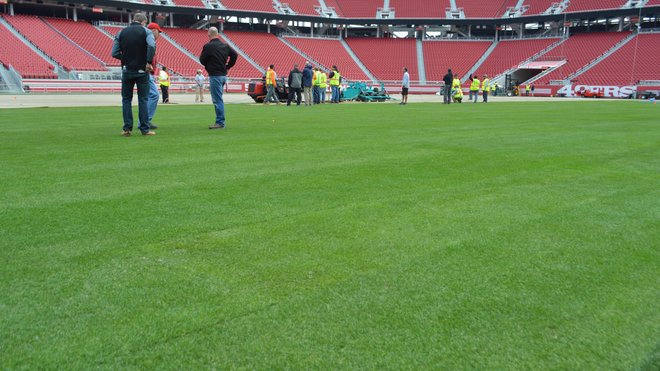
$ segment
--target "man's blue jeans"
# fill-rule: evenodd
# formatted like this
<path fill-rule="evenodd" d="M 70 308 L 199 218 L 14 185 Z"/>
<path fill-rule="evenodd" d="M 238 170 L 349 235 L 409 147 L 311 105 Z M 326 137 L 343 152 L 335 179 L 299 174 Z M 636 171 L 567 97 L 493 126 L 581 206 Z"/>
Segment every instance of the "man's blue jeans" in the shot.
<path fill-rule="evenodd" d="M 225 83 L 226 85 L 227 77 L 225 76 L 209 76 L 209 84 L 212 101 L 215 107 L 216 119 L 214 124 L 224 127 L 225 125 L 225 113 L 223 97 L 223 90 Z"/>
<path fill-rule="evenodd" d="M 139 124 L 138 129 L 143 133 L 149 132 L 148 107 L 149 81 L 150 78 L 148 72 L 132 72 L 124 71 L 122 74 L 122 109 L 124 124 L 123 131 L 132 131 L 134 122 L 133 120 L 132 103 L 134 85 L 137 86 L 138 99 Z"/>
<path fill-rule="evenodd" d="M 340 99 L 339 86 L 333 85 L 332 87 L 331 85 L 332 93 L 331 102 L 339 103 Z"/>
<path fill-rule="evenodd" d="M 156 111 L 159 100 L 158 86 L 156 82 L 156 76 L 152 75 L 150 78 L 150 88 L 148 100 L 149 113 L 148 115 L 149 121 L 147 123 L 152 124 L 153 117 L 155 116 Z"/>

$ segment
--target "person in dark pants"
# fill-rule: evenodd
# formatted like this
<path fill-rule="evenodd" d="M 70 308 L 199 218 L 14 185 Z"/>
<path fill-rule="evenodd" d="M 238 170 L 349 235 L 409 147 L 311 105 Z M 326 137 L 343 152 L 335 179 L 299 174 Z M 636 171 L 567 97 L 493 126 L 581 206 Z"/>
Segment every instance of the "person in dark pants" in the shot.
<path fill-rule="evenodd" d="M 237 59 L 237 53 L 230 47 L 219 39 L 219 33 L 217 27 L 209 27 L 208 34 L 210 41 L 204 45 L 200 58 L 200 62 L 205 68 L 209 76 L 209 87 L 216 114 L 215 124 L 210 126 L 209 129 L 221 129 L 225 128 L 225 113 L 223 97 L 223 88 L 226 83 L 228 70 L 232 68 L 235 64 Z"/>
<path fill-rule="evenodd" d="M 298 69 L 298 64 L 294 64 L 294 68 L 290 72 L 288 79 L 289 93 L 287 102 L 287 106 L 290 106 L 295 95 L 296 98 L 296 102 L 298 106 L 301 104 L 302 96 L 302 82 L 303 76 L 302 72 Z"/>
<path fill-rule="evenodd" d="M 451 94 L 451 88 L 453 81 L 453 74 L 451 68 L 449 68 L 447 74 L 443 77 L 444 87 L 445 87 L 443 97 L 443 103 L 446 104 L 450 104 L 452 99 Z"/>
<path fill-rule="evenodd" d="M 157 134 L 149 129 L 148 108 L 148 98 L 150 87 L 149 74 L 153 69 L 152 65 L 156 47 L 154 34 L 146 28 L 147 18 L 144 13 L 136 13 L 131 24 L 120 32 L 114 39 L 112 51 L 112 57 L 121 60 L 122 70 L 122 93 L 123 136 L 130 136 L 133 128 L 132 98 L 134 86 L 137 86 L 139 119 L 139 129 L 143 135 L 153 135 Z"/>
<path fill-rule="evenodd" d="M 163 103 L 169 103 L 169 87 L 171 83 L 171 81 L 169 73 L 167 67 L 163 66 L 162 69 L 159 74 L 160 86 L 162 94 L 162 99 Z"/>

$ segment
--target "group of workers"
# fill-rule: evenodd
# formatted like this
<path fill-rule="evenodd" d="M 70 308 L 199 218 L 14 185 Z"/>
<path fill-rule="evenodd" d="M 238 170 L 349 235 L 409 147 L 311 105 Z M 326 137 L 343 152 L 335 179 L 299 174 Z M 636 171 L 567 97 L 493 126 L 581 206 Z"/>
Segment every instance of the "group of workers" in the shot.
<path fill-rule="evenodd" d="M 444 104 L 457 103 L 462 103 L 464 96 L 460 75 L 453 73 L 451 69 L 449 69 L 447 74 L 443 78 L 443 82 L 445 83 L 444 96 Z M 488 97 L 491 91 L 497 91 L 497 84 L 491 85 L 491 82 L 487 74 L 483 74 L 483 80 L 479 80 L 477 74 L 470 76 L 469 95 L 469 101 L 478 102 L 479 91 L 481 90 L 484 104 L 488 102 Z"/>
<path fill-rule="evenodd" d="M 293 69 L 290 71 L 287 84 L 289 88 L 287 103 L 289 107 L 294 100 L 298 106 L 303 101 L 302 96 L 304 94 L 304 103 L 307 107 L 313 104 L 324 104 L 326 101 L 326 92 L 329 85 L 331 89 L 331 96 L 329 103 L 340 103 L 340 93 L 341 75 L 337 67 L 333 65 L 329 74 L 327 74 L 319 67 L 314 67 L 307 61 L 302 71 L 299 68 L 298 64 L 294 64 Z M 271 103 L 282 104 L 277 93 L 278 83 L 277 75 L 273 68 L 275 67 L 272 63 L 268 68 L 265 75 L 266 95 L 263 103 L 267 105 Z"/>

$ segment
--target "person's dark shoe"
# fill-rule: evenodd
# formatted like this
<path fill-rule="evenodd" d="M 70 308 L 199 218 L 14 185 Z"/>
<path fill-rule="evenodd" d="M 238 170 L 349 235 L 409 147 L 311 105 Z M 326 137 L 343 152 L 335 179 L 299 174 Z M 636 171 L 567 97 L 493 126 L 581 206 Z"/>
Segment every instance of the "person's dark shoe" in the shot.
<path fill-rule="evenodd" d="M 121 135 L 125 137 L 130 137 L 131 135 L 131 131 L 124 130 Z"/>
<path fill-rule="evenodd" d="M 142 135 L 147 136 L 151 136 L 156 135 L 156 132 L 152 131 L 145 131 L 147 132 L 143 132 Z"/>
<path fill-rule="evenodd" d="M 224 125 L 216 124 L 209 126 L 209 129 L 224 129 L 225 127 Z"/>
<path fill-rule="evenodd" d="M 150 124 L 149 125 L 149 129 L 158 129 L 158 126 L 152 123 Z"/>

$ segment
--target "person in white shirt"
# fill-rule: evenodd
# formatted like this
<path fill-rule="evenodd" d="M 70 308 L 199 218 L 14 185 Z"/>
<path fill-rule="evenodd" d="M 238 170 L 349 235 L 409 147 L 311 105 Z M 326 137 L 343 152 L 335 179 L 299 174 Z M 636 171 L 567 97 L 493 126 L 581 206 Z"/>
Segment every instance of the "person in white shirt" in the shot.
<path fill-rule="evenodd" d="M 410 78 L 407 67 L 404 67 L 403 69 L 402 90 L 402 100 L 399 104 L 403 105 L 407 104 L 408 100 L 408 92 L 410 85 Z"/>
<path fill-rule="evenodd" d="M 195 78 L 196 95 L 195 102 L 204 102 L 204 97 L 203 93 L 205 80 L 205 76 L 202 74 L 202 70 L 198 68 Z"/>

